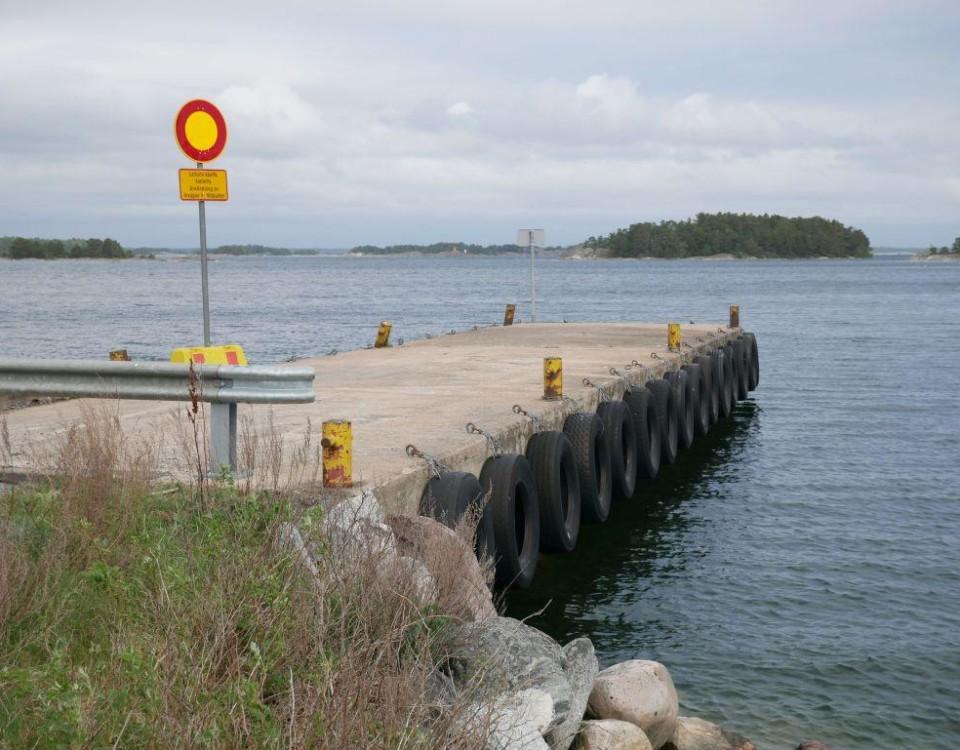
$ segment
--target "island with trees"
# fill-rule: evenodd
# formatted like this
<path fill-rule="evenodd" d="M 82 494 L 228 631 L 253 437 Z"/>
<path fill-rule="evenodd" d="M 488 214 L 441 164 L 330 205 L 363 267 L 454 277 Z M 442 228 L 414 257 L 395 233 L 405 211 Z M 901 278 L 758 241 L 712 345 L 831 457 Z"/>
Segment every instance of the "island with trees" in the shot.
<path fill-rule="evenodd" d="M 920 257 L 929 258 L 960 259 L 960 237 L 956 237 L 951 247 L 943 246 L 939 248 L 931 244 L 930 248 Z"/>
<path fill-rule="evenodd" d="M 736 258 L 865 258 L 872 254 L 869 240 L 863 231 L 823 217 L 788 217 L 766 214 L 700 213 L 693 219 L 682 221 L 641 222 L 602 237 L 590 237 L 582 246 L 597 257 L 632 258 L 684 258 L 718 256 L 728 256 Z"/>
<path fill-rule="evenodd" d="M 16 237 L 1 237 L 0 242 L 0 257 L 7 257 L 11 259 L 70 259 L 82 258 L 123 259 L 132 257 L 132 253 L 127 250 L 118 242 L 109 238 L 70 239 L 66 240 Z"/>
<path fill-rule="evenodd" d="M 355 247 L 348 251 L 348 255 L 360 256 L 375 255 L 427 255 L 440 256 L 447 255 L 451 256 L 474 255 L 488 256 L 518 254 L 527 252 L 527 248 L 514 244 L 492 245 L 483 245 L 460 242 L 440 242 L 427 245 L 410 244 L 385 246 L 364 245 Z M 557 251 L 562 248 L 555 247 L 537 249 L 549 252 Z"/>

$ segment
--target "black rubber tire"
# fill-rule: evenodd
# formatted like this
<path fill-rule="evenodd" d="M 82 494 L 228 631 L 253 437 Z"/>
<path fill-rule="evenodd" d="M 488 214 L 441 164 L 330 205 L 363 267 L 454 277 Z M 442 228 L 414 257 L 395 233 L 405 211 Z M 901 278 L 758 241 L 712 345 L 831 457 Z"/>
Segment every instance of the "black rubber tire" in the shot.
<path fill-rule="evenodd" d="M 604 425 L 604 435 L 611 461 L 614 499 L 627 500 L 632 497 L 636 487 L 638 468 L 638 447 L 632 415 L 626 404 L 621 401 L 601 402 L 596 410 Z"/>
<path fill-rule="evenodd" d="M 580 529 L 581 515 L 581 505 L 580 488 L 575 455 L 569 439 L 563 432 L 548 431 L 534 434 L 527 445 L 526 456 L 534 472 L 538 496 L 540 523 L 540 550 L 547 552 L 570 552 L 575 549 Z"/>
<path fill-rule="evenodd" d="M 751 391 L 755 390 L 759 383 L 759 360 L 757 340 L 755 334 L 748 333 L 743 336 L 747 341 L 750 354 L 750 370 L 748 380 L 748 390 Z"/>
<path fill-rule="evenodd" d="M 734 354 L 732 346 L 726 345 L 722 349 L 723 387 L 721 395 L 720 413 L 723 418 L 729 417 L 732 412 L 735 402 L 737 374 L 735 369 Z"/>
<path fill-rule="evenodd" d="M 722 366 L 722 357 L 716 350 L 710 354 L 699 358 L 703 366 L 705 362 L 709 373 L 710 401 L 710 418 L 711 426 L 717 423 L 720 416 L 720 405 L 722 398 L 722 381 L 723 377 Z"/>
<path fill-rule="evenodd" d="M 582 521 L 603 522 L 608 518 L 612 503 L 612 473 L 610 455 L 603 434 L 603 422 L 595 412 L 580 412 L 568 416 L 564 424 L 564 432 L 570 441 L 577 464 L 580 490 Z"/>
<path fill-rule="evenodd" d="M 665 377 L 674 387 L 676 400 L 679 405 L 678 414 L 678 448 L 687 449 L 692 445 L 695 435 L 695 415 L 698 404 L 695 392 L 691 386 L 688 373 L 683 370 L 668 372 Z"/>
<path fill-rule="evenodd" d="M 678 427 L 677 412 L 673 387 L 667 380 L 658 379 L 647 382 L 646 386 L 652 395 L 658 423 L 661 428 L 661 463 L 674 464 L 677 458 L 678 442 Z"/>
<path fill-rule="evenodd" d="M 738 370 L 737 385 L 737 400 L 743 400 L 747 398 L 749 391 L 749 374 L 752 368 L 750 361 L 750 354 L 748 344 L 745 338 L 741 337 L 734 342 L 734 348 Z"/>
<path fill-rule="evenodd" d="M 513 454 L 490 457 L 485 463 L 480 475 L 480 483 L 487 494 L 493 522 L 495 554 L 495 578 L 498 585 L 503 588 L 514 586 L 527 589 L 535 578 L 540 538 L 539 510 L 535 480 L 530 464 L 524 456 Z"/>
<path fill-rule="evenodd" d="M 710 426 L 710 396 L 709 389 L 705 384 L 706 375 L 701 364 L 693 363 L 682 368 L 687 372 L 689 382 L 694 391 L 694 397 L 696 401 L 694 416 L 695 434 L 701 436 L 707 434 Z"/>
<path fill-rule="evenodd" d="M 493 535 L 492 514 L 484 504 L 485 498 L 479 480 L 472 473 L 451 471 L 430 479 L 427 483 L 422 494 L 420 504 L 420 514 L 434 519 L 454 529 L 468 509 L 473 509 L 478 521 L 475 531 L 475 549 L 478 559 L 488 556 L 492 558 L 495 552 Z"/>
<path fill-rule="evenodd" d="M 659 472 L 661 457 L 661 430 L 651 392 L 643 388 L 639 388 L 625 392 L 624 401 L 630 410 L 633 417 L 635 430 L 638 440 L 638 477 L 650 481 L 654 480 Z"/>

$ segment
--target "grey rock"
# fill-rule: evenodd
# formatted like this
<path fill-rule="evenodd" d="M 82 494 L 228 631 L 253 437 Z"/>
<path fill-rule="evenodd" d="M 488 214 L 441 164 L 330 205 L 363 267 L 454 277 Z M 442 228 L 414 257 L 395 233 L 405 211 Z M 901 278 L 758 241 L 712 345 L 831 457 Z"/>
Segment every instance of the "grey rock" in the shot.
<path fill-rule="evenodd" d="M 545 634 L 512 618 L 499 616 L 478 622 L 466 623 L 460 628 L 450 661 L 455 679 L 460 686 L 471 682 L 485 700 L 497 700 L 498 696 L 513 694 L 527 688 L 536 688 L 549 694 L 552 701 L 553 717 L 544 731 L 548 733 L 563 724 L 571 710 L 573 698 L 571 687 L 563 669 L 563 653 L 559 645 Z"/>
<path fill-rule="evenodd" d="M 678 717 L 676 731 L 668 744 L 664 746 L 664 750 L 756 750 L 755 745 L 744 737 L 705 720 L 688 717 Z"/>
<path fill-rule="evenodd" d="M 599 667 L 592 642 L 586 638 L 579 638 L 572 641 L 562 648 L 562 668 L 571 690 L 571 703 L 566 716 L 561 723 L 546 735 L 547 740 L 553 750 L 567 750 L 575 739 L 585 712 L 595 679 L 599 671 Z"/>
<path fill-rule="evenodd" d="M 819 741 L 804 741 L 797 746 L 796 750 L 832 750 L 832 748 L 828 745 Z"/>
<path fill-rule="evenodd" d="M 445 612 L 466 621 L 474 621 L 496 617 L 497 613 L 484 574 L 472 550 L 456 532 L 433 519 L 422 516 L 414 517 L 387 515 L 386 522 L 392 530 L 401 553 L 419 560 L 427 567 L 437 586 L 439 600 Z"/>
<path fill-rule="evenodd" d="M 627 721 L 643 729 L 655 750 L 665 745 L 673 736 L 676 729 L 679 708 L 677 694 L 668 670 L 658 662 L 643 660 L 631 660 L 613 666 L 600 672 L 595 680 L 589 700 L 588 710 L 592 717 L 603 719 L 617 719 Z"/>
<path fill-rule="evenodd" d="M 643 730 L 631 723 L 619 720 L 607 719 L 609 720 L 591 720 L 582 722 L 577 739 L 576 750 L 653 750 L 650 742 Z"/>
<path fill-rule="evenodd" d="M 550 750 L 542 735 L 553 719 L 552 697 L 544 691 L 533 688 L 497 697 L 494 701 L 475 704 L 463 714 L 467 723 L 483 730 L 487 737 L 486 750 Z"/>
<path fill-rule="evenodd" d="M 397 555 L 397 547 L 392 530 L 386 525 L 383 511 L 372 492 L 365 492 L 360 495 L 345 499 L 326 510 L 322 522 L 322 528 L 334 550 L 341 554 L 377 556 L 391 558 Z"/>

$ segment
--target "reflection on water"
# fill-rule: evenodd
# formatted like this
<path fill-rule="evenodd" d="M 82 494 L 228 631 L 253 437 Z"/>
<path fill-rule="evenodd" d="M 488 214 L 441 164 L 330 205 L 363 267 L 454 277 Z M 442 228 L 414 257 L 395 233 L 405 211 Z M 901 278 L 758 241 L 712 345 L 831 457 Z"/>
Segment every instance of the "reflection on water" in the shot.
<path fill-rule="evenodd" d="M 640 486 L 631 501 L 616 503 L 607 523 L 583 526 L 577 548 L 571 555 L 541 555 L 535 586 L 525 591 L 511 591 L 507 598 L 507 614 L 523 618 L 533 615 L 528 621 L 563 642 L 584 634 L 601 645 L 603 666 L 655 650 L 659 642 L 669 640 L 677 628 L 678 611 L 652 589 L 660 579 L 687 576 L 692 559 L 703 556 L 711 543 L 724 543 L 697 513 L 689 513 L 688 502 L 719 500 L 734 468 L 757 440 L 761 408 L 751 399 L 740 403 L 730 419 L 720 421 L 705 438 L 700 438 L 671 466 L 664 465 L 656 481 Z"/>

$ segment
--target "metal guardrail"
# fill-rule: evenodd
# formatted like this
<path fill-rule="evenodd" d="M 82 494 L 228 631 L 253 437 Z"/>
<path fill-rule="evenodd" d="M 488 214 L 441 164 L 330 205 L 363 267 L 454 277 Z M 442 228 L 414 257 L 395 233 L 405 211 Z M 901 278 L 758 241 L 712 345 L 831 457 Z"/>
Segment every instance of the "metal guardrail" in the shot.
<path fill-rule="evenodd" d="M 237 403 L 267 404 L 308 403 L 316 400 L 313 387 L 314 371 L 310 368 L 289 368 L 273 366 L 195 365 L 163 363 L 86 360 L 61 360 L 0 358 L 0 395 L 187 401 L 194 399 L 210 403 L 210 457 L 212 467 L 226 465 L 236 471 Z"/>

